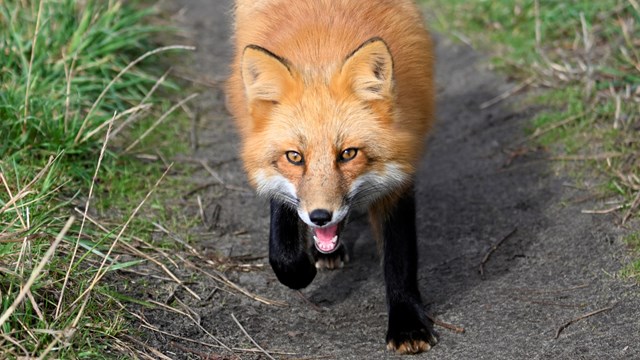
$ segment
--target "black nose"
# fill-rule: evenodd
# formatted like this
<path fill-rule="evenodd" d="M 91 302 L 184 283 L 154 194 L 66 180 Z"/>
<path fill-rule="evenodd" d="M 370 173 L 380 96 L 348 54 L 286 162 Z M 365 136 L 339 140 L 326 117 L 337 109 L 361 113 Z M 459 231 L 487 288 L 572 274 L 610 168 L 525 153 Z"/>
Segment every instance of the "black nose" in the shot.
<path fill-rule="evenodd" d="M 310 220 L 315 224 L 319 226 L 322 226 L 326 224 L 330 221 L 332 217 L 332 213 L 324 209 L 314 209 L 309 215 Z"/>

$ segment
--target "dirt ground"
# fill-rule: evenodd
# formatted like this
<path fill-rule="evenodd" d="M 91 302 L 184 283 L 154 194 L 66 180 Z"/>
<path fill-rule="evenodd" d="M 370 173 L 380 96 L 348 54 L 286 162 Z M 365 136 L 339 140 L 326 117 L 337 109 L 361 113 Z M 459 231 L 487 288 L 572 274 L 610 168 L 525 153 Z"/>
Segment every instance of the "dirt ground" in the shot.
<path fill-rule="evenodd" d="M 480 105 L 513 86 L 489 71 L 477 52 L 437 36 L 438 122 L 418 176 L 417 192 L 420 263 L 419 284 L 428 311 L 438 319 L 465 328 L 464 334 L 436 326 L 440 343 L 419 359 L 640 359 L 640 299 L 638 286 L 616 279 L 625 255 L 621 231 L 610 216 L 581 214 L 582 209 L 598 207 L 583 190 L 568 185 L 573 182 L 557 170 L 544 151 L 534 149 L 521 156 L 513 155 L 535 110 L 516 107 L 512 98 L 480 111 Z M 171 311 L 138 309 L 148 323 L 160 331 L 152 331 L 136 323 L 145 343 L 173 359 L 267 359 L 263 353 L 240 351 L 234 353 L 203 344 L 217 344 L 212 335 L 229 347 L 256 348 L 231 316 L 235 316 L 246 332 L 276 359 L 386 359 L 399 357 L 385 350 L 386 308 L 380 260 L 364 218 L 354 220 L 347 229 L 352 261 L 341 271 L 320 272 L 309 288 L 302 291 L 307 300 L 278 283 L 267 261 L 268 204 L 244 189 L 248 187 L 238 159 L 238 140 L 231 118 L 225 110 L 220 80 L 225 78 L 231 50 L 229 43 L 229 0 L 176 0 L 162 2 L 163 9 L 199 50 L 176 65 L 177 72 L 211 86 L 197 85 L 205 91 L 193 105 L 201 116 L 194 134 L 198 147 L 184 158 L 203 159 L 226 185 L 205 187 L 181 200 L 178 212 L 197 215 L 199 195 L 208 225 L 192 230 L 199 240 L 194 245 L 198 253 L 230 257 L 246 266 L 232 267 L 224 273 L 234 283 L 255 294 L 282 302 L 287 306 L 266 305 L 220 285 L 219 281 L 185 268 L 175 271 L 184 277 L 193 274 L 188 286 L 203 298 L 200 302 L 173 283 L 155 279 L 145 279 L 146 288 L 135 290 L 148 298 L 183 308 L 194 320 Z M 213 180 L 206 169 L 183 175 L 185 181 L 201 184 Z M 556 330 L 571 320 L 610 306 L 604 311 L 569 324 L 556 339 Z M 486 262 L 482 278 L 478 268 L 493 245 L 503 240 Z M 182 340 L 161 331 L 186 338 Z"/>

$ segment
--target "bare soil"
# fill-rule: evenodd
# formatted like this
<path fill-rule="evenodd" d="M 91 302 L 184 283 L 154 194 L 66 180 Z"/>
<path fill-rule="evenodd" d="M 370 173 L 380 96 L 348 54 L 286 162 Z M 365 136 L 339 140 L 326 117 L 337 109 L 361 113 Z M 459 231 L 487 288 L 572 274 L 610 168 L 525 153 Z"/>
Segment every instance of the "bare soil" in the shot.
<path fill-rule="evenodd" d="M 640 359 L 640 299 L 638 287 L 615 277 L 625 259 L 622 233 L 611 216 L 582 214 L 581 209 L 598 207 L 586 191 L 567 185 L 573 183 L 549 161 L 547 152 L 531 146 L 520 152 L 525 127 L 536 110 L 517 106 L 513 97 L 481 111 L 480 105 L 513 86 L 489 70 L 476 51 L 437 36 L 438 122 L 418 176 L 417 192 L 420 263 L 419 284 L 427 309 L 435 318 L 465 328 L 462 334 L 437 326 L 439 345 L 416 358 L 460 359 Z M 212 335 L 231 348 L 256 348 L 232 318 L 232 314 L 256 342 L 278 359 L 383 359 L 399 357 L 385 350 L 386 308 L 380 260 L 364 218 L 354 220 L 346 230 L 352 259 L 343 270 L 322 272 L 302 294 L 307 300 L 277 282 L 267 261 L 268 204 L 249 191 L 238 157 L 238 138 L 229 114 L 225 111 L 221 81 L 225 78 L 230 56 L 229 0 L 164 0 L 163 9 L 199 50 L 175 64 L 178 72 L 193 79 L 203 93 L 193 105 L 200 117 L 193 136 L 198 146 L 183 159 L 202 159 L 226 184 L 208 186 L 177 200 L 175 212 L 187 216 L 199 216 L 198 196 L 204 206 L 205 224 L 193 229 L 195 256 L 187 250 L 179 256 L 197 261 L 226 259 L 224 274 L 237 286 L 287 306 L 269 305 L 256 301 L 187 266 L 171 269 L 182 277 L 191 277 L 187 285 L 203 299 L 199 301 L 173 282 L 150 278 L 129 283 L 129 290 L 141 299 L 164 302 L 183 311 L 192 317 L 161 309 L 140 308 L 136 311 L 158 330 L 188 339 L 181 339 L 135 324 L 145 344 L 174 359 L 267 359 L 263 352 L 229 351 L 203 344 L 217 344 Z M 174 174 L 195 187 L 213 181 L 210 170 Z M 571 323 L 555 338 L 560 326 L 593 311 L 613 307 Z M 210 272 L 206 263 L 195 264 Z M 484 277 L 478 272 L 484 260 Z"/>

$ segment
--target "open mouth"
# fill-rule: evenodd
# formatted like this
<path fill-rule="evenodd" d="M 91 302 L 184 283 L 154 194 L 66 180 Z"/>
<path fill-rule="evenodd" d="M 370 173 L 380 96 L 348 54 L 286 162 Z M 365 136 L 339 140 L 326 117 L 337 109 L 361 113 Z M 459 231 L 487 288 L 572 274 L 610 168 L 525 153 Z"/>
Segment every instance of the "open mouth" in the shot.
<path fill-rule="evenodd" d="M 325 254 L 329 254 L 333 252 L 339 248 L 341 244 L 339 238 L 339 234 L 342 227 L 342 221 L 339 224 L 333 225 L 321 228 L 312 228 L 313 237 L 315 246 L 318 251 Z"/>

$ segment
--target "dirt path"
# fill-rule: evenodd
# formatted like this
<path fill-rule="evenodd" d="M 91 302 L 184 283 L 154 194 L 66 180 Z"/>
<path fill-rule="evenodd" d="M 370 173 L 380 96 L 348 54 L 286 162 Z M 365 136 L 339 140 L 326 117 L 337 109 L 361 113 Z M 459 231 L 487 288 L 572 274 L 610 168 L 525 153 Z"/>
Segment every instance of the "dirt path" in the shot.
<path fill-rule="evenodd" d="M 459 359 L 592 359 L 640 357 L 640 299 L 638 288 L 615 279 L 624 252 L 619 233 L 608 217 L 581 214 L 580 210 L 598 205 L 579 201 L 586 193 L 563 185 L 568 180 L 555 172 L 541 152 L 512 158 L 508 149 L 513 149 L 533 111 L 515 110 L 507 101 L 481 111 L 479 105 L 511 87 L 482 66 L 476 53 L 438 37 L 439 121 L 418 177 L 417 194 L 420 261 L 419 284 L 429 311 L 441 320 L 463 326 L 467 331 L 460 335 L 437 326 L 441 341 L 434 349 L 418 358 Z M 310 287 L 302 291 L 315 307 L 278 283 L 266 260 L 268 220 L 268 203 L 241 189 L 247 187 L 237 156 L 238 141 L 230 118 L 224 109 L 221 88 L 213 86 L 197 102 L 201 115 L 197 133 L 199 148 L 187 157 L 205 160 L 228 186 L 208 187 L 185 199 L 185 213 L 197 213 L 196 195 L 201 196 L 210 229 L 194 229 L 203 233 L 197 249 L 203 253 L 264 256 L 248 263 L 258 266 L 248 273 L 230 269 L 226 274 L 237 284 L 257 294 L 288 303 L 287 308 L 267 305 L 216 287 L 220 284 L 202 276 L 195 277 L 191 287 L 205 299 L 197 302 L 180 288 L 173 293 L 176 298 L 185 303 L 203 328 L 231 347 L 254 347 L 231 317 L 233 313 L 251 336 L 264 348 L 297 354 L 293 356 L 273 354 L 274 358 L 380 359 L 397 357 L 384 349 L 386 314 L 383 280 L 375 247 L 363 219 L 357 220 L 348 228 L 353 261 L 341 271 L 320 273 Z M 178 66 L 180 71 L 205 82 L 224 78 L 230 50 L 228 43 L 228 0 L 174 0 L 162 5 L 198 48 L 194 58 Z M 233 358 L 223 350 L 146 331 L 144 337 L 148 344 L 175 358 Z M 144 310 L 146 320 L 163 331 L 212 344 L 214 339 L 182 316 L 161 310 Z M 155 290 L 145 290 L 153 298 L 162 302 L 169 296 L 170 286 L 149 280 Z M 572 319 L 610 305 L 614 308 L 572 323 L 554 340 L 558 327 Z M 492 245 L 507 237 L 486 262 L 484 279 L 477 273 L 480 264 Z M 203 183 L 212 179 L 204 169 L 184 180 Z M 239 352 L 241 359 L 267 358 L 263 355 Z"/>

